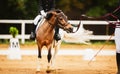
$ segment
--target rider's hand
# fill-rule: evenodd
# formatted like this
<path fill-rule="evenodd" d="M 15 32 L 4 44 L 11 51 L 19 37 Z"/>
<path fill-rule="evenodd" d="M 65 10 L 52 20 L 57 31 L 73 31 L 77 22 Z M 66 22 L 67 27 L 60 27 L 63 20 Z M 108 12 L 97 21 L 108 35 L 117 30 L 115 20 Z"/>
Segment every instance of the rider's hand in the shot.
<path fill-rule="evenodd" d="M 40 11 L 41 15 L 46 16 L 46 14 L 44 10 L 42 10 Z"/>

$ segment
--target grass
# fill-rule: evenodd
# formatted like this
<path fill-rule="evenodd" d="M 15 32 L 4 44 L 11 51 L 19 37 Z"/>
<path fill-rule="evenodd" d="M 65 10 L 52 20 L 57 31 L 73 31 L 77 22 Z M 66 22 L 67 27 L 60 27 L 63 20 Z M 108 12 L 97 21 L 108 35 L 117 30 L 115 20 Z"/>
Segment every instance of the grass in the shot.
<path fill-rule="evenodd" d="M 109 41 L 101 40 L 93 40 L 95 41 L 91 41 L 89 42 L 93 45 L 101 45 L 106 44 L 111 45 L 115 45 L 115 44 L 114 40 Z M 85 45 L 87 44 L 79 43 L 70 43 L 62 42 L 62 45 Z M 26 40 L 25 43 L 25 45 L 35 45 L 37 43 L 34 41 Z M 0 44 L 9 44 L 9 40 L 7 39 L 1 39 L 0 42 Z M 21 40 L 20 43 L 21 45 Z"/>
<path fill-rule="evenodd" d="M 97 45 L 106 44 L 110 45 L 114 45 L 115 44 L 114 40 L 108 41 L 102 40 L 98 40 L 96 41 L 91 41 L 92 44 Z"/>
<path fill-rule="evenodd" d="M 97 40 L 95 41 L 90 41 L 91 45 L 101 45 L 105 44 L 110 45 L 115 45 L 115 42 L 113 41 L 109 41 L 101 40 Z M 63 45 L 69 45 L 67 44 L 78 45 L 85 45 L 87 44 L 79 43 L 70 43 L 62 42 Z"/>

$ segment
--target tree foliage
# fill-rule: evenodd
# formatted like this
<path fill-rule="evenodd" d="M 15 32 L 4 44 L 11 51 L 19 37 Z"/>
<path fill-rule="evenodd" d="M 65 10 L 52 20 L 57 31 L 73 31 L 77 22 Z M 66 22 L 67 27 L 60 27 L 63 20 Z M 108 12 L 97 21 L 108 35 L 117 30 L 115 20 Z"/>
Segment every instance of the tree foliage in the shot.
<path fill-rule="evenodd" d="M 70 18 L 68 19 L 79 19 L 80 15 L 85 14 L 89 16 L 93 16 L 98 17 L 105 14 L 109 12 L 112 12 L 118 5 L 118 0 L 56 0 L 56 8 L 58 8 L 62 10 L 63 10 L 64 13 L 68 15 L 67 16 Z M 34 17 L 38 14 L 39 6 L 38 8 L 39 4 L 38 6 L 39 3 L 38 2 L 40 1 L 36 0 L 0 0 L 0 19 L 34 19 Z"/>

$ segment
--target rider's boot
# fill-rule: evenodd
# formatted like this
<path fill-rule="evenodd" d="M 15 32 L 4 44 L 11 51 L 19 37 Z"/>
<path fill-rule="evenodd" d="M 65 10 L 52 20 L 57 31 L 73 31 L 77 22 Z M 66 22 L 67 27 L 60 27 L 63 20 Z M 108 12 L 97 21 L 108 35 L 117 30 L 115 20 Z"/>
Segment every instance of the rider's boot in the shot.
<path fill-rule="evenodd" d="M 31 30 L 30 40 L 35 40 L 36 36 L 35 29 L 36 31 L 36 25 L 34 25 L 32 31 Z"/>
<path fill-rule="evenodd" d="M 116 53 L 116 57 L 117 67 L 118 71 L 117 74 L 120 74 L 120 53 Z"/>
<path fill-rule="evenodd" d="M 59 27 L 56 26 L 55 29 L 55 33 L 54 38 L 56 41 L 61 40 L 61 37 L 59 33 Z"/>

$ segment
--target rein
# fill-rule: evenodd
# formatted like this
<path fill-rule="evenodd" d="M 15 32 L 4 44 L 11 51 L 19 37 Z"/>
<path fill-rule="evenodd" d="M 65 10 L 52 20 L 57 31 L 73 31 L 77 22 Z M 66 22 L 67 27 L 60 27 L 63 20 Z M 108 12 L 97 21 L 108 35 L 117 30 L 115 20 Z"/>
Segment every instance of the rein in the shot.
<path fill-rule="evenodd" d="M 52 27 L 54 27 L 53 24 L 51 24 L 48 20 L 48 24 Z"/>
<path fill-rule="evenodd" d="M 75 32 L 71 32 L 74 33 L 78 31 L 80 27 L 81 21 L 80 21 Z"/>

